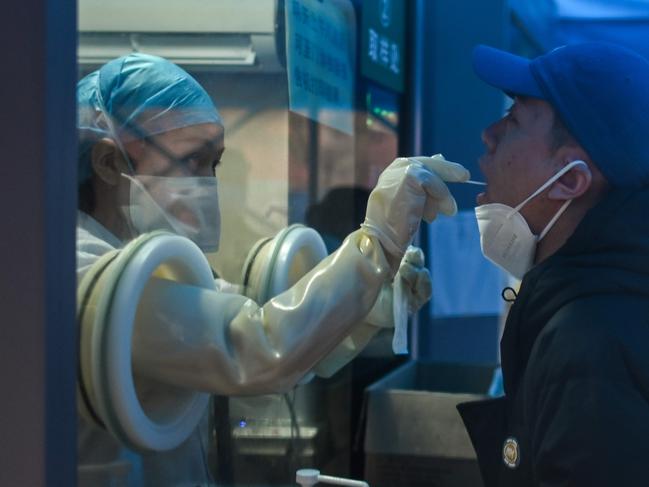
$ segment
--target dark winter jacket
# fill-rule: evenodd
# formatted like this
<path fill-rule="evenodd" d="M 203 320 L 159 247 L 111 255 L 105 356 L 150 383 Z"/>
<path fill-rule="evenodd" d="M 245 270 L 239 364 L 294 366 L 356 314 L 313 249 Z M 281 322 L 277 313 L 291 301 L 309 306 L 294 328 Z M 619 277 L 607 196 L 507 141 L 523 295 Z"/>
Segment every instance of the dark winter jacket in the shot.
<path fill-rule="evenodd" d="M 459 405 L 459 409 L 477 453 L 485 486 L 539 486 L 548 487 L 649 486 L 649 190 L 615 190 L 588 212 L 571 237 L 559 251 L 527 273 L 508 318 L 501 344 L 501 356 L 506 396 L 502 398 Z"/>

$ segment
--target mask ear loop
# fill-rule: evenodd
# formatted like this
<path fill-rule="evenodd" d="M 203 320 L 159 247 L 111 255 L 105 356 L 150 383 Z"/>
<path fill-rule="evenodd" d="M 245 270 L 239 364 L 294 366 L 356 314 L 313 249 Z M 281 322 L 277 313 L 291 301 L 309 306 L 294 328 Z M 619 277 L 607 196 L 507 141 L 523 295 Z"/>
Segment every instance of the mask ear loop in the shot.
<path fill-rule="evenodd" d="M 582 165 L 586 166 L 585 162 L 581 160 L 575 160 L 566 165 L 540 187 L 521 203 L 514 208 L 507 217 L 510 217 L 514 214 L 519 212 L 526 204 L 541 193 L 555 182 L 570 170 L 578 165 Z M 565 211 L 565 208 L 562 208 L 559 215 Z M 552 224 L 554 222 L 551 220 Z M 564 204 L 564 206 L 568 206 Z"/>
<path fill-rule="evenodd" d="M 538 241 L 542 240 L 547 234 L 561 216 L 567 209 L 573 200 L 571 199 L 564 202 L 564 203 L 554 216 L 542 231 L 538 237 Z M 549 181 L 551 185 L 554 182 L 567 172 L 576 166 L 580 165 L 587 166 L 585 162 L 581 160 L 575 160 L 567 165 Z"/>
<path fill-rule="evenodd" d="M 546 226 L 542 231 L 538 237 L 537 241 L 542 240 L 547 234 L 552 227 L 564 212 L 566 211 L 572 200 L 567 200 L 557 212 L 555 215 Z"/>

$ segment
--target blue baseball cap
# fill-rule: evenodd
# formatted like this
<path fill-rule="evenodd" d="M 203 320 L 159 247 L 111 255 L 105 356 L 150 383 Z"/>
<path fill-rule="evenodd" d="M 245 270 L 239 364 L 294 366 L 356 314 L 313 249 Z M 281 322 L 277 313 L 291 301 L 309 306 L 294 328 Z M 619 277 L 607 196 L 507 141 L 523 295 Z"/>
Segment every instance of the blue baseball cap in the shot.
<path fill-rule="evenodd" d="M 531 60 L 484 45 L 477 46 L 473 53 L 474 72 L 485 82 L 502 90 L 510 96 L 528 96 L 545 100 L 555 109 L 559 117 L 601 171 L 612 186 L 625 187 L 637 187 L 649 185 L 649 61 L 625 47 L 599 42 L 562 46 Z"/>

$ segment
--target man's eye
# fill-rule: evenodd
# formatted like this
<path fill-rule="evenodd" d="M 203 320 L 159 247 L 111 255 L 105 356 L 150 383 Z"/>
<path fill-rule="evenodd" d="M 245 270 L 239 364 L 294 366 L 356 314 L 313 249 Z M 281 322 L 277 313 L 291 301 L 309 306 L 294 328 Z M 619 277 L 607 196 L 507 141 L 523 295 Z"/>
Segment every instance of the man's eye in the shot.
<path fill-rule="evenodd" d="M 200 161 L 201 155 L 197 153 L 194 153 L 184 157 L 182 161 L 186 163 L 192 163 L 192 162 L 196 163 Z"/>

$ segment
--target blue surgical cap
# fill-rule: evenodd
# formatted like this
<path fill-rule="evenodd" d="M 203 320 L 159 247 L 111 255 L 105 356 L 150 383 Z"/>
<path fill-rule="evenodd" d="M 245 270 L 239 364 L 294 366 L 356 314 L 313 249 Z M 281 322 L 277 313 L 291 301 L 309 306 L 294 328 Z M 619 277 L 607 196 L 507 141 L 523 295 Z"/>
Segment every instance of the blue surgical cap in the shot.
<path fill-rule="evenodd" d="M 79 143 L 82 150 L 103 137 L 118 138 L 119 143 L 140 139 L 184 127 L 206 123 L 222 124 L 222 120 L 209 95 L 195 79 L 180 67 L 160 57 L 139 53 L 132 53 L 109 62 L 79 81 L 77 87 Z M 79 167 L 79 182 L 90 176 L 90 167 Z"/>
<path fill-rule="evenodd" d="M 611 44 L 591 42 L 564 46 L 531 60 L 485 46 L 478 46 L 474 51 L 474 68 L 478 76 L 488 83 L 510 94 L 531 96 L 545 100 L 553 106 L 561 119 L 612 185 L 620 187 L 649 186 L 649 144 L 647 138 L 649 131 L 649 62 L 638 54 L 623 47 Z"/>

